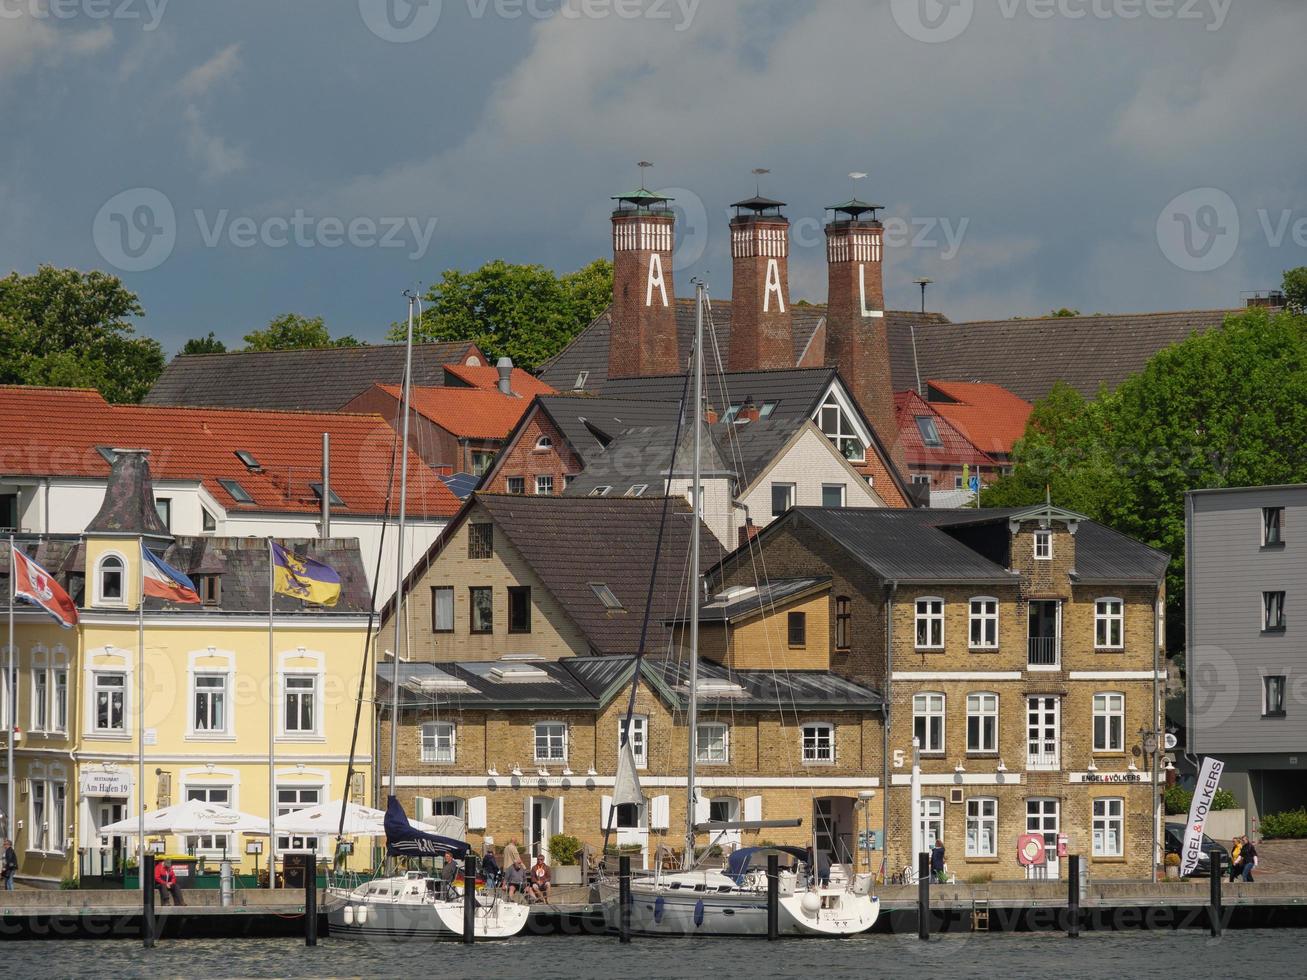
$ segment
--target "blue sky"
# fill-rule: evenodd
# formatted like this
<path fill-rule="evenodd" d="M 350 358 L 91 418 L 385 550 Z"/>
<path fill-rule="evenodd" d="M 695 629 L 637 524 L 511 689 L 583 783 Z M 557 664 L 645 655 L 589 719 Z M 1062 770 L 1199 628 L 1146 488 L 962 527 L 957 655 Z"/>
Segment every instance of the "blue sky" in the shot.
<path fill-rule="evenodd" d="M 858 171 L 857 195 L 884 203 L 892 223 L 885 281 L 891 307 L 916 308 L 915 277 L 934 278 L 929 305 L 955 319 L 1033 315 L 1064 305 L 1090 312 L 1228 307 L 1307 259 L 1307 68 L 1301 56 L 1307 5 L 1295 0 L 740 0 L 208 0 L 0 0 L 0 270 L 30 272 L 40 263 L 116 271 L 143 300 L 143 328 L 169 349 L 211 330 L 230 343 L 284 311 L 323 316 L 332 330 L 378 341 L 404 310 L 401 290 L 495 257 L 569 270 L 608 252 L 607 197 L 639 183 L 638 159 L 653 161 L 649 186 L 671 189 L 683 212 L 677 291 L 687 295 L 689 274 L 706 275 L 716 296 L 729 295 L 728 204 L 753 192 L 752 168 L 769 167 L 762 192 L 788 202 L 794 229 L 790 284 L 796 299 L 824 300 L 823 205 L 849 197 Z"/>

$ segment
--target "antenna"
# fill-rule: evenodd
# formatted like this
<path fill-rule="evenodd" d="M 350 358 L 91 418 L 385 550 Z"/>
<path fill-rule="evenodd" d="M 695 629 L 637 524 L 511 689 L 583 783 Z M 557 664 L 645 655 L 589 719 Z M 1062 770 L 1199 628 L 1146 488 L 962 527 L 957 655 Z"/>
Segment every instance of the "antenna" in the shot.
<path fill-rule="evenodd" d="M 921 278 L 913 281 L 920 287 L 921 293 L 921 312 L 923 315 L 926 311 L 926 292 L 927 286 L 933 283 L 933 280 L 929 278 Z"/>
<path fill-rule="evenodd" d="M 652 162 L 642 160 L 637 163 L 637 165 L 640 169 L 641 173 L 641 190 L 645 190 L 645 179 L 644 172 L 645 170 L 654 166 Z"/>
<path fill-rule="evenodd" d="M 769 168 L 754 168 L 751 173 L 755 176 L 756 190 L 756 195 L 760 197 L 760 177 L 771 172 Z"/>

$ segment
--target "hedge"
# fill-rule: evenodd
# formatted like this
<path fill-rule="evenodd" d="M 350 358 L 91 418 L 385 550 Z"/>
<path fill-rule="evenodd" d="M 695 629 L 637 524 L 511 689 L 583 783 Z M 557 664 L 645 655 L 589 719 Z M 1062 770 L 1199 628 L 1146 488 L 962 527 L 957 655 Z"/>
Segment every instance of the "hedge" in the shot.
<path fill-rule="evenodd" d="M 1307 808 L 1299 808 L 1298 810 L 1267 814 L 1262 817 L 1259 824 L 1259 832 L 1264 839 L 1307 838 Z"/>
<path fill-rule="evenodd" d="M 1167 815 L 1187 815 L 1191 805 L 1193 793 L 1189 790 L 1184 789 L 1177 784 L 1166 789 L 1164 795 L 1165 811 Z M 1214 795 L 1212 809 L 1217 811 L 1238 808 L 1238 803 L 1231 791 L 1218 789 Z"/>

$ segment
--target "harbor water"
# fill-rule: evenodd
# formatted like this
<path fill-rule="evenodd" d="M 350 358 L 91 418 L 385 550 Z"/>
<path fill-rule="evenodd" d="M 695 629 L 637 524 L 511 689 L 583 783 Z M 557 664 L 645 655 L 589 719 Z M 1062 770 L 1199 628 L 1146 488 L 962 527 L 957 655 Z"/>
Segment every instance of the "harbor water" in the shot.
<path fill-rule="evenodd" d="M 1200 931 L 1094 933 L 1073 940 L 1053 933 L 943 935 L 924 943 L 910 935 L 871 935 L 836 941 L 683 940 L 639 941 L 623 947 L 613 937 L 533 937 L 467 947 L 454 943 L 377 944 L 325 939 L 314 949 L 292 939 L 164 941 L 147 951 L 136 941 L 9 941 L 2 945 L 6 977 L 262 977 L 323 976 L 530 978 L 534 980 L 604 978 L 748 977 L 752 980 L 801 976 L 827 978 L 882 976 L 1044 978 L 1224 978 L 1249 975 L 1262 980 L 1303 976 L 1307 938 L 1300 929 L 1228 931 L 1217 940 Z"/>

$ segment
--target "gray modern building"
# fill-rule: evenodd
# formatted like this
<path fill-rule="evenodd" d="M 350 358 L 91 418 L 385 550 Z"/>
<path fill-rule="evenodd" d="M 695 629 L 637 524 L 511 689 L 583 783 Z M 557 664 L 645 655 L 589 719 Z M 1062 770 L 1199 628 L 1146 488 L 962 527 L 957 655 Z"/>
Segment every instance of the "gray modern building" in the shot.
<path fill-rule="evenodd" d="M 1221 785 L 1233 791 L 1255 821 L 1262 814 L 1300 807 L 1307 803 L 1307 485 L 1189 491 L 1186 496 L 1187 729 L 1189 753 L 1216 757 L 1227 765 Z"/>

